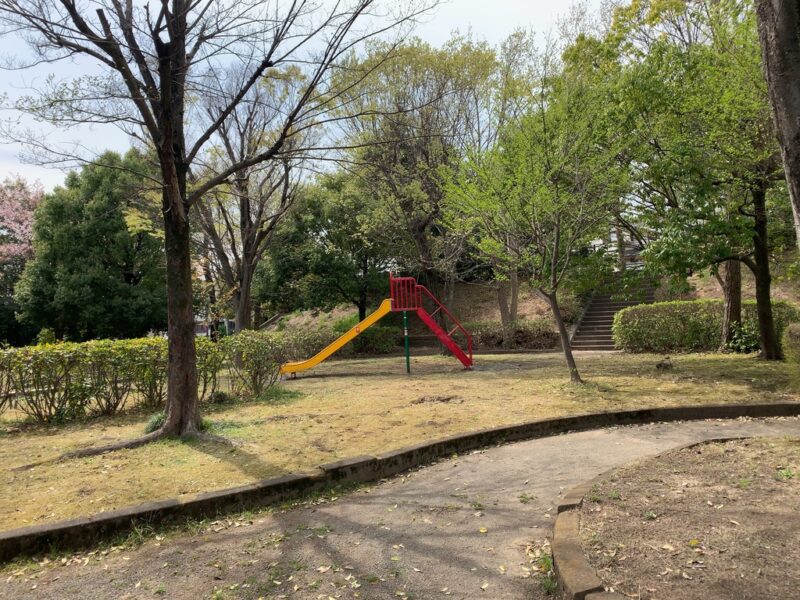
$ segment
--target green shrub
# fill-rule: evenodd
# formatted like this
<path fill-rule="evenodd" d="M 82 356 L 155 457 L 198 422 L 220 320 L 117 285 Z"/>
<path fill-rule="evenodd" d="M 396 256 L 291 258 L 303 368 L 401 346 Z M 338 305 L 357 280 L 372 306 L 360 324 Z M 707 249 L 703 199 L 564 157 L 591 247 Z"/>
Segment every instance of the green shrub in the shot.
<path fill-rule="evenodd" d="M 795 385 L 800 384 L 800 323 L 791 323 L 785 329 L 782 340 L 782 345 L 786 360 L 789 365 L 791 378 Z"/>
<path fill-rule="evenodd" d="M 400 328 L 391 326 L 381 326 L 375 325 L 366 330 L 353 340 L 353 347 L 354 351 L 361 354 L 376 355 L 390 353 L 397 349 L 402 338 L 402 331 Z"/>
<path fill-rule="evenodd" d="M 232 401 L 232 397 L 224 391 L 216 390 L 210 394 L 208 399 L 211 404 L 220 405 L 229 403 Z"/>
<path fill-rule="evenodd" d="M 728 349 L 741 353 L 748 353 L 760 350 L 760 334 L 757 319 L 750 319 L 739 323 L 732 323 L 731 328 L 731 340 L 728 344 Z"/>
<path fill-rule="evenodd" d="M 85 372 L 86 350 L 84 344 L 66 343 L 31 346 L 5 350 L 3 362 L 7 369 L 11 384 L 18 395 L 17 406 L 24 413 L 41 423 L 63 422 L 83 415 L 91 395 Z"/>
<path fill-rule="evenodd" d="M 49 328 L 42 328 L 39 332 L 36 337 L 36 341 L 37 345 L 43 345 L 54 344 L 58 341 L 53 330 Z"/>
<path fill-rule="evenodd" d="M 84 375 L 87 379 L 90 391 L 90 396 L 94 398 L 98 412 L 103 415 L 112 415 L 122 409 L 129 397 L 133 387 L 135 375 L 135 363 L 133 355 L 129 350 L 129 341 L 97 340 L 82 344 L 84 355 Z"/>
<path fill-rule="evenodd" d="M 342 349 L 343 354 L 355 353 L 371 355 L 392 353 L 399 346 L 402 336 L 402 329 L 396 326 L 374 325 L 358 335 L 350 345 Z M 336 321 L 332 327 L 334 336 L 338 337 L 344 334 L 358 324 L 359 320 L 357 313 Z"/>
<path fill-rule="evenodd" d="M 330 327 L 328 328 L 304 329 L 295 328 L 285 330 L 278 335 L 282 336 L 280 343 L 282 347 L 282 361 L 304 360 L 314 355 L 336 339 L 339 335 Z"/>
<path fill-rule="evenodd" d="M 723 310 L 723 302 L 719 300 L 702 300 L 698 301 L 674 301 L 635 306 L 624 309 L 615 316 L 613 332 L 615 342 L 618 347 L 629 352 L 652 352 L 657 353 L 714 351 L 720 347 Z M 753 350 L 758 347 L 756 302 L 748 301 L 743 303 L 743 322 L 735 340 L 735 349 L 743 351 Z M 792 305 L 785 302 L 773 302 L 773 311 L 777 333 L 780 336 L 789 323 L 800 320 L 800 311 Z"/>
<path fill-rule="evenodd" d="M 126 344 L 131 355 L 136 388 L 140 397 L 140 404 L 149 409 L 164 408 L 167 394 L 168 359 L 167 344 L 167 339 L 158 337 L 127 340 Z"/>
<path fill-rule="evenodd" d="M 164 425 L 166 418 L 165 412 L 162 411 L 152 415 L 148 421 L 145 426 L 145 434 L 153 433 L 159 429 Z"/>
<path fill-rule="evenodd" d="M 514 334 L 514 347 L 525 349 L 550 349 L 558 344 L 558 333 L 554 331 L 551 322 L 547 319 L 525 319 L 517 322 Z M 503 330 L 500 321 L 481 321 L 467 323 L 463 325 L 473 337 L 474 344 L 481 348 L 502 348 L 503 336 Z"/>
<path fill-rule="evenodd" d="M 196 338 L 197 371 L 198 375 L 198 394 L 200 401 L 205 401 L 208 397 L 213 396 L 217 389 L 219 381 L 219 374 L 223 368 L 226 358 L 226 353 L 222 343 L 213 341 L 207 338 Z"/>
<path fill-rule="evenodd" d="M 359 323 L 358 314 L 354 314 L 344 317 L 334 322 L 332 326 L 333 331 L 337 336 L 341 336 L 352 328 Z"/>
<path fill-rule="evenodd" d="M 231 372 L 231 383 L 234 393 L 241 396 L 258 397 L 277 381 L 280 365 L 287 360 L 287 348 L 285 332 L 274 332 L 242 331 L 224 339 L 222 343 L 225 349 Z"/>

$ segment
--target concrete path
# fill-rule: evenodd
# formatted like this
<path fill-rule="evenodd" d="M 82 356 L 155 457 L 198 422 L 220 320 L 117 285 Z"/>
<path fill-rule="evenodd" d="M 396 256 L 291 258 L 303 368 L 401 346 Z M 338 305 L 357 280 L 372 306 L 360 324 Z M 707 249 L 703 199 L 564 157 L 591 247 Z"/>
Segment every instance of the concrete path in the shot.
<path fill-rule="evenodd" d="M 315 599 L 346 598 L 379 599 L 484 598 L 488 600 L 545 598 L 537 582 L 527 575 L 526 545 L 549 536 L 557 500 L 566 489 L 611 468 L 694 441 L 717 437 L 748 435 L 800 435 L 800 418 L 761 420 L 708 421 L 611 428 L 522 442 L 456 457 L 331 502 L 256 518 L 252 524 L 221 523 L 201 535 L 187 534 L 161 541 L 150 540 L 136 550 L 115 552 L 41 570 L 34 580 L 23 574 L 0 581 L 0 598 L 122 599 L 167 597 L 176 599 L 269 598 Z"/>

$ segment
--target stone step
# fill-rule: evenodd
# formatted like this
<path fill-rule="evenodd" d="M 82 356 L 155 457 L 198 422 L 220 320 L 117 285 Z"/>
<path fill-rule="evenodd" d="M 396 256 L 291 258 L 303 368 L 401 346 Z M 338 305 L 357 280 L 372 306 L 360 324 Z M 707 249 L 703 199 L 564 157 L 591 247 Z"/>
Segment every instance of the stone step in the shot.
<path fill-rule="evenodd" d="M 609 303 L 595 304 L 593 303 L 586 311 L 597 310 L 613 310 L 617 311 L 632 307 L 641 305 L 642 303 L 619 304 Z"/>
<path fill-rule="evenodd" d="M 585 318 L 581 322 L 581 326 L 596 325 L 606 325 L 610 327 L 614 320 L 613 316 L 609 317 L 599 316 L 601 317 Z"/>
<path fill-rule="evenodd" d="M 599 345 L 595 345 L 577 346 L 573 345 L 572 348 L 575 351 L 612 351 L 617 350 L 615 346 Z"/>
<path fill-rule="evenodd" d="M 625 297 L 602 295 L 604 296 L 596 296 L 592 298 L 592 302 L 630 302 L 634 303 L 651 302 L 655 301 L 655 296 L 652 294 L 646 294 L 639 296 L 633 296 Z"/>

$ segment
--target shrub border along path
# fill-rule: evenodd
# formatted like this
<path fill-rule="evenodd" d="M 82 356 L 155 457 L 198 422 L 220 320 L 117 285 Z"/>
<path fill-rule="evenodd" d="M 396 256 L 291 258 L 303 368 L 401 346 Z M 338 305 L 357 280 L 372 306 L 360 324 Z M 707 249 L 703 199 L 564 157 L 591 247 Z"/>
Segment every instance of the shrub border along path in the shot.
<path fill-rule="evenodd" d="M 448 437 L 372 456 L 359 456 L 319 466 L 315 472 L 290 474 L 239 487 L 199 494 L 186 498 L 176 498 L 146 503 L 86 517 L 10 530 L 0 533 L 0 561 L 7 561 L 19 555 L 39 553 L 55 546 L 61 549 L 76 549 L 90 545 L 103 536 L 128 531 L 137 522 L 159 523 L 178 517 L 206 517 L 228 512 L 283 502 L 335 485 L 370 482 L 391 476 L 445 457 L 487 446 L 613 426 L 689 420 L 781 417 L 800 416 L 800 402 L 765 404 L 706 405 L 618 411 L 532 421 L 516 425 L 496 427 Z"/>

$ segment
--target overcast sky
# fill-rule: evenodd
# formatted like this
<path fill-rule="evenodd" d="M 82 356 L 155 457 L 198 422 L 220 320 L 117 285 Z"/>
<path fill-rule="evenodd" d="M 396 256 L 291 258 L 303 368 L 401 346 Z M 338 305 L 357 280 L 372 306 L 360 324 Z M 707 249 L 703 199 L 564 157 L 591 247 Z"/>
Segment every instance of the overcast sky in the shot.
<path fill-rule="evenodd" d="M 568 12 L 572 0 L 450 0 L 445 2 L 418 27 L 416 34 L 432 44 L 439 45 L 448 39 L 451 33 L 457 30 L 463 33 L 471 30 L 475 36 L 496 45 L 517 27 L 530 27 L 538 33 L 545 33 L 554 28 L 558 19 Z M 48 138 L 55 144 L 66 145 L 76 140 L 98 152 L 108 149 L 123 151 L 128 148 L 128 139 L 113 126 L 97 126 L 93 128 L 85 127 L 67 132 L 48 131 Z M 64 173 L 60 170 L 25 164 L 19 157 L 21 148 L 8 144 L 0 144 L 0 179 L 17 174 L 27 178 L 39 180 L 48 190 L 64 181 Z M 50 66 L 32 71 L 7 72 L 0 74 L 0 95 L 6 94 L 12 99 L 24 93 L 26 89 L 42 81 L 54 68 Z M 8 36 L 0 38 L 0 57 L 18 54 L 24 47 L 19 40 Z M 56 65 L 56 75 L 63 76 L 80 68 L 76 65 Z M 597 8 L 601 0 L 588 0 L 589 7 Z M 6 112 L 1 117 L 7 119 L 15 115 Z"/>

